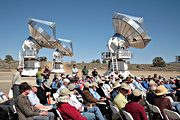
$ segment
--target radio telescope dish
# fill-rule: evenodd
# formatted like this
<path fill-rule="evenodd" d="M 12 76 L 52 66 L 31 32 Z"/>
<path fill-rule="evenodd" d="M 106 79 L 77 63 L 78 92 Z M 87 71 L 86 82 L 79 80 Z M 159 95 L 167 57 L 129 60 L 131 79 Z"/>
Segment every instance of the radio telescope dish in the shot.
<path fill-rule="evenodd" d="M 126 43 L 126 47 L 143 48 L 146 46 L 151 39 L 147 34 L 147 33 L 143 24 L 143 20 L 144 21 L 142 17 L 136 17 L 127 15 L 120 13 L 115 13 L 113 17 L 113 25 L 116 33 L 120 35 L 124 39 Z"/>
<path fill-rule="evenodd" d="M 127 60 L 132 58 L 132 54 L 130 50 L 128 50 L 129 47 L 140 48 L 145 48 L 151 39 L 147 34 L 147 32 L 144 26 L 143 19 L 142 17 L 135 17 L 127 15 L 120 13 L 115 13 L 113 17 L 113 25 L 115 30 L 115 34 L 110 38 L 108 42 L 108 46 L 109 52 L 104 52 L 101 54 L 103 60 L 108 61 L 108 69 L 105 74 L 106 75 L 111 74 L 115 72 L 117 72 L 122 76 L 125 78 L 130 75 L 132 75 L 128 70 L 128 65 Z"/>

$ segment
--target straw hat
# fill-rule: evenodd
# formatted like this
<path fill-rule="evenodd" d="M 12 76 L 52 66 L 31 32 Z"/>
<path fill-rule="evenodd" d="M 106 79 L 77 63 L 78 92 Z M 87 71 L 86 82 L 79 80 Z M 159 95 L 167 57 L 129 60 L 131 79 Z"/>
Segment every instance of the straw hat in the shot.
<path fill-rule="evenodd" d="M 58 102 L 69 102 L 70 98 L 69 99 L 69 95 L 75 93 L 73 92 L 72 92 L 66 88 L 62 88 L 60 91 L 59 96 L 57 99 Z"/>
<path fill-rule="evenodd" d="M 106 81 L 99 80 L 98 83 L 104 83 Z"/>
<path fill-rule="evenodd" d="M 149 84 L 150 86 L 155 85 L 156 85 L 155 81 L 154 80 L 150 80 Z"/>
<path fill-rule="evenodd" d="M 95 82 L 93 82 L 92 85 L 92 87 L 97 87 L 98 88 L 99 87 L 97 83 Z"/>
<path fill-rule="evenodd" d="M 112 89 L 113 87 L 113 89 L 117 88 L 121 86 L 119 82 L 117 80 L 113 85 Z"/>
<path fill-rule="evenodd" d="M 122 82 L 120 87 L 126 90 L 130 90 L 131 89 L 129 85 L 127 83 L 123 82 L 123 84 Z"/>
<path fill-rule="evenodd" d="M 71 83 L 72 84 L 70 84 L 66 87 L 71 91 L 75 89 L 76 85 Z"/>
<path fill-rule="evenodd" d="M 106 77 L 102 77 L 101 80 L 104 81 L 109 81 L 108 77 L 104 76 Z"/>
<path fill-rule="evenodd" d="M 65 78 L 66 78 L 66 76 L 64 74 L 60 77 Z"/>
<path fill-rule="evenodd" d="M 137 97 L 143 94 L 143 92 L 138 89 L 136 89 L 133 91 L 133 95 Z"/>
<path fill-rule="evenodd" d="M 157 87 L 155 91 L 155 94 L 159 96 L 159 95 L 163 95 L 167 93 L 168 89 L 167 89 L 162 85 L 161 85 Z"/>
<path fill-rule="evenodd" d="M 64 79 L 63 82 L 65 82 L 69 83 L 71 81 L 68 79 Z"/>
<path fill-rule="evenodd" d="M 180 77 L 176 77 L 176 80 L 180 80 Z"/>
<path fill-rule="evenodd" d="M 92 86 L 89 82 L 85 82 L 84 85 L 87 89 L 89 87 Z"/>
<path fill-rule="evenodd" d="M 70 94 L 73 94 L 75 92 L 71 92 L 69 89 L 65 88 L 62 88 L 60 91 L 59 96 L 66 96 Z"/>

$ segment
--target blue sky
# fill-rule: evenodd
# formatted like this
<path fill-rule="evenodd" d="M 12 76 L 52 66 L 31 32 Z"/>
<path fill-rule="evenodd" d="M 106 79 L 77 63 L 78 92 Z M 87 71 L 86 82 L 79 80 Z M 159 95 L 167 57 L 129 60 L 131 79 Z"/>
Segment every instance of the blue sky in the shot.
<path fill-rule="evenodd" d="M 9 54 L 13 56 L 14 59 L 18 59 L 18 53 L 21 48 L 23 41 L 28 38 L 29 32 L 27 23 L 29 18 L 33 18 L 56 22 L 56 33 L 57 38 L 71 39 L 73 43 L 74 55 L 73 57 L 64 57 L 64 61 L 76 61 L 80 62 L 82 61 L 89 62 L 95 59 L 101 59 L 101 52 L 108 51 L 106 45 L 110 37 L 114 34 L 114 30 L 112 24 L 112 17 L 115 12 L 119 12 L 130 15 L 135 16 L 143 17 L 149 35 L 152 39 L 146 48 L 142 49 L 130 48 L 133 54 L 133 58 L 129 61 L 132 63 L 145 63 L 150 64 L 152 63 L 152 59 L 158 56 L 162 57 L 166 62 L 170 62 L 175 61 L 175 56 L 180 54 L 180 9 L 180 0 L 15 0 L 1 0 L 0 9 L 0 42 L 1 40 L 0 49 L 0 58 L 4 59 L 5 55 Z M 53 50 L 43 49 L 39 52 L 39 56 L 47 56 L 49 61 L 52 60 L 52 56 Z"/>

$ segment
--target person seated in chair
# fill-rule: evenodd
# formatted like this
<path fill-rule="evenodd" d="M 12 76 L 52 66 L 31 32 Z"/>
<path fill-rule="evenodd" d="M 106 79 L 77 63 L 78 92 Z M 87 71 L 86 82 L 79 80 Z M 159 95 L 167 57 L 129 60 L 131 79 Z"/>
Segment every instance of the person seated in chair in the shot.
<path fill-rule="evenodd" d="M 138 89 L 136 89 L 133 91 L 133 95 L 132 100 L 125 105 L 125 110 L 131 114 L 134 120 L 148 120 L 146 114 L 144 107 L 139 103 L 142 99 L 142 95 L 143 93 Z"/>
<path fill-rule="evenodd" d="M 20 89 L 21 94 L 19 95 L 15 101 L 18 117 L 19 120 L 54 120 L 54 114 L 52 112 L 42 111 L 39 109 L 38 109 L 31 105 L 31 104 L 27 96 L 29 94 L 31 87 L 27 84 L 29 83 L 24 82 L 22 83 L 21 83 L 19 87 Z"/>

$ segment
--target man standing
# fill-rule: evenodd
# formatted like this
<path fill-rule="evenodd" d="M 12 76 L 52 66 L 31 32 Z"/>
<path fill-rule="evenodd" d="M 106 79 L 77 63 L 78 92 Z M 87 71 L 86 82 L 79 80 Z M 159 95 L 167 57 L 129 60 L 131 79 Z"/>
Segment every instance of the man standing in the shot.
<path fill-rule="evenodd" d="M 73 77 L 76 77 L 78 73 L 78 68 L 77 70 L 76 64 L 73 64 L 72 73 Z"/>
<path fill-rule="evenodd" d="M 88 74 L 89 71 L 85 65 L 84 68 L 82 70 L 83 78 L 85 79 Z"/>
<path fill-rule="evenodd" d="M 13 76 L 12 81 L 13 97 L 16 98 L 17 98 L 17 97 L 20 93 L 19 89 L 19 85 L 20 85 L 22 81 L 21 78 L 21 74 L 23 70 L 23 67 L 22 66 L 18 66 L 17 71 Z"/>
<path fill-rule="evenodd" d="M 31 104 L 27 96 L 30 92 L 31 87 L 25 82 L 21 83 L 19 87 L 21 92 L 21 93 L 17 98 L 15 102 L 16 104 L 16 106 L 18 117 L 19 120 L 54 120 L 54 114 L 50 112 L 45 111 L 41 111 L 33 106 Z"/>
<path fill-rule="evenodd" d="M 95 67 L 93 71 L 92 70 L 92 75 L 93 77 L 97 77 L 98 75 L 97 69 Z"/>
<path fill-rule="evenodd" d="M 43 71 L 42 75 L 44 79 L 43 83 L 45 80 L 45 82 L 49 82 L 49 79 L 51 71 L 49 70 L 49 66 L 45 66 L 45 70 Z"/>

